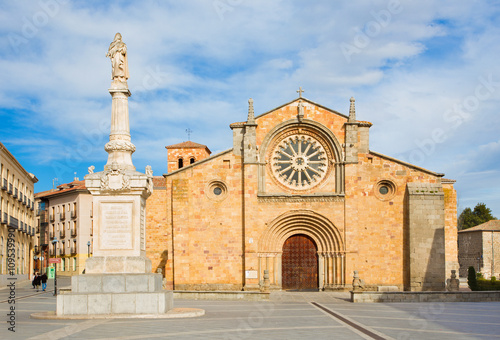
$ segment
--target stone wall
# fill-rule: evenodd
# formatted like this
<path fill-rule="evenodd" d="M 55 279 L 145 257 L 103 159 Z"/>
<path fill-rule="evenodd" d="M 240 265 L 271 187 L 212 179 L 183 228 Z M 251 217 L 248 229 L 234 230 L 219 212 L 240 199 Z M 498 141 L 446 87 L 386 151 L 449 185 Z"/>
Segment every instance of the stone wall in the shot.
<path fill-rule="evenodd" d="M 496 232 L 477 230 L 478 231 L 462 232 L 458 234 L 459 257 L 460 268 L 459 275 L 462 277 L 467 277 L 468 269 L 471 265 L 475 268 L 476 272 L 481 272 L 485 278 L 489 278 L 493 276 L 500 278 L 500 232 Z"/>
<path fill-rule="evenodd" d="M 407 213 L 408 218 L 407 225 L 408 231 L 407 243 L 408 249 L 407 254 L 408 274 L 408 280 L 405 284 L 405 290 L 416 291 L 444 290 L 445 286 L 445 234 L 444 225 L 445 221 L 444 210 L 444 196 L 441 184 L 407 183 L 407 190 L 408 200 Z"/>
<path fill-rule="evenodd" d="M 481 259 L 482 251 L 482 231 L 475 231 L 477 232 L 458 233 L 458 245 L 459 253 L 458 258 L 460 266 L 459 273 L 459 277 L 467 277 L 468 273 L 468 268 L 471 266 L 475 268 L 476 272 L 480 272 L 480 269 L 483 267 Z"/>
<path fill-rule="evenodd" d="M 351 302 L 360 303 L 368 303 L 381 302 L 385 303 L 394 302 L 483 302 L 500 301 L 500 292 L 494 291 L 470 292 L 365 292 L 357 292 L 351 291 Z"/>

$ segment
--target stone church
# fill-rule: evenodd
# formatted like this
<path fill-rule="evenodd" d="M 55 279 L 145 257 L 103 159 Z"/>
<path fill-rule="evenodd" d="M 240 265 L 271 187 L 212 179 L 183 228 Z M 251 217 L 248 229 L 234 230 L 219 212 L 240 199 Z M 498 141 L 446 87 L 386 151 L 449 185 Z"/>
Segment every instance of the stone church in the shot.
<path fill-rule="evenodd" d="M 372 151 L 369 142 L 370 122 L 357 120 L 354 99 L 350 100 L 349 114 L 345 115 L 304 98 L 299 91 L 299 98 L 258 116 L 254 116 L 253 101 L 249 100 L 247 121 L 230 124 L 233 135 L 233 147 L 213 156 L 207 146 L 191 142 L 168 146 L 168 173 L 155 179 L 154 194 L 148 199 L 147 226 L 147 254 L 153 263 L 153 270 L 162 272 L 170 290 L 259 290 L 269 281 L 270 289 L 297 290 L 305 289 L 328 290 L 351 288 L 353 271 L 357 270 L 366 287 L 376 289 L 381 286 L 396 286 L 400 291 L 444 290 L 445 281 L 452 269 L 458 269 L 457 252 L 456 193 L 453 187 L 454 181 L 444 179 L 443 175 Z"/>

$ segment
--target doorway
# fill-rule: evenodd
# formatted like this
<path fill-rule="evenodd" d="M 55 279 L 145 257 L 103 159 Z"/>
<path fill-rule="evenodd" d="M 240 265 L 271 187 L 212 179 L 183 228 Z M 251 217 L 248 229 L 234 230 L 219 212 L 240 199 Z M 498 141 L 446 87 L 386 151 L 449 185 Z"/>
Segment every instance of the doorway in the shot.
<path fill-rule="evenodd" d="M 314 241 L 309 236 L 300 234 L 289 237 L 285 242 L 283 246 L 282 261 L 282 289 L 287 290 L 318 290 L 318 264 L 317 247 Z"/>

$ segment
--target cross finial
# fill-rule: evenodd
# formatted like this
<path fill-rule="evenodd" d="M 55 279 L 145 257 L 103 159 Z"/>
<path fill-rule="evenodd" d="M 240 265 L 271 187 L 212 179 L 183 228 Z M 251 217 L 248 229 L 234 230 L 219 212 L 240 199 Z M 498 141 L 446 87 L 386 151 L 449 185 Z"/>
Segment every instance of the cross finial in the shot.
<path fill-rule="evenodd" d="M 295 92 L 299 93 L 299 98 L 302 98 L 302 93 L 305 92 L 302 88 L 303 87 L 299 87 L 299 88 L 300 89 Z"/>
<path fill-rule="evenodd" d="M 190 137 L 192 132 L 194 132 L 192 130 L 188 128 L 188 129 L 185 130 L 185 131 L 188 135 L 188 141 L 190 141 Z"/>

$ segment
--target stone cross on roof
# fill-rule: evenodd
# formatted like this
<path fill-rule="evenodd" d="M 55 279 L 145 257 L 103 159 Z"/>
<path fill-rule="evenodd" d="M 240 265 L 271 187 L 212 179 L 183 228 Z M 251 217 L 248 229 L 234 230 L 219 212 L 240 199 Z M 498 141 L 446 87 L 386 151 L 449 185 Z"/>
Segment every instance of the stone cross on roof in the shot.
<path fill-rule="evenodd" d="M 302 87 L 300 87 L 298 88 L 300 89 L 295 92 L 299 93 L 299 98 L 303 97 L 302 96 L 302 93 L 306 91 L 302 90 Z"/>

